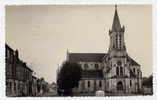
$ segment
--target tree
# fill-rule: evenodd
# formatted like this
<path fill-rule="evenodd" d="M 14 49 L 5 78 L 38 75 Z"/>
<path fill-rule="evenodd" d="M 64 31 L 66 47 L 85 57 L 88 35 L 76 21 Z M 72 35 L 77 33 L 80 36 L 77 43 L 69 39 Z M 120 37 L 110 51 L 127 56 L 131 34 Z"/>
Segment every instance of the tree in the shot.
<path fill-rule="evenodd" d="M 150 75 L 147 79 L 143 81 L 143 86 L 150 87 L 152 88 L 153 84 L 153 75 Z"/>
<path fill-rule="evenodd" d="M 71 95 L 72 93 L 72 88 L 77 87 L 78 85 L 79 80 L 81 79 L 81 75 L 82 69 L 80 65 L 76 63 L 69 62 L 65 61 L 67 62 L 64 62 L 60 71 L 58 75 L 58 79 L 57 82 L 59 90 L 64 90 L 64 93 L 62 94 L 67 95 Z"/>
<path fill-rule="evenodd" d="M 43 82 L 46 80 L 42 77 L 39 79 L 37 79 L 37 90 L 39 94 L 43 91 Z"/>

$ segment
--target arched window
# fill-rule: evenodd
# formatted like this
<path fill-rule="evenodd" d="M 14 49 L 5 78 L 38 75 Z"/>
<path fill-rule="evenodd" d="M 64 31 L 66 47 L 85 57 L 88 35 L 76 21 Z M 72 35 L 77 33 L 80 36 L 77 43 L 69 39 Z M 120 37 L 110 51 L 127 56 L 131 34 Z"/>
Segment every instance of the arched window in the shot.
<path fill-rule="evenodd" d="M 99 81 L 99 87 L 102 87 L 102 83 L 103 82 Z"/>
<path fill-rule="evenodd" d="M 123 69 L 124 68 L 120 67 L 120 75 L 123 75 Z"/>
<path fill-rule="evenodd" d="M 118 35 L 116 35 L 116 48 L 118 48 Z"/>
<path fill-rule="evenodd" d="M 135 75 L 135 68 L 133 68 L 133 71 Z"/>
<path fill-rule="evenodd" d="M 123 89 L 123 85 L 121 81 L 120 80 L 117 84 L 117 89 L 118 91 L 122 91 Z"/>
<path fill-rule="evenodd" d="M 121 35 L 119 35 L 119 46 L 121 50 Z"/>
<path fill-rule="evenodd" d="M 88 69 L 88 64 L 86 62 L 84 65 L 84 69 Z"/>
<path fill-rule="evenodd" d="M 116 75 L 120 76 L 119 75 L 119 67 L 116 67 Z"/>
<path fill-rule="evenodd" d="M 90 86 L 90 81 L 88 81 L 88 89 Z"/>
<path fill-rule="evenodd" d="M 102 85 L 102 82 L 100 80 L 99 82 L 99 87 L 103 86 Z"/>
<path fill-rule="evenodd" d="M 130 88 L 132 85 L 132 81 L 130 79 Z"/>
<path fill-rule="evenodd" d="M 138 77 L 140 77 L 140 71 L 138 69 L 137 72 Z"/>

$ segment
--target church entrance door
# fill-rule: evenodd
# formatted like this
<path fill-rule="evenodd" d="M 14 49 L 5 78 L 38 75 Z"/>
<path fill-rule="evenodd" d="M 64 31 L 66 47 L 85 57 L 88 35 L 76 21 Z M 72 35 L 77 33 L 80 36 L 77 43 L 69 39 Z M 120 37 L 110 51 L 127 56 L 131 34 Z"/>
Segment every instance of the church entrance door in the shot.
<path fill-rule="evenodd" d="M 121 81 L 120 80 L 117 84 L 117 91 L 123 91 L 123 85 Z"/>

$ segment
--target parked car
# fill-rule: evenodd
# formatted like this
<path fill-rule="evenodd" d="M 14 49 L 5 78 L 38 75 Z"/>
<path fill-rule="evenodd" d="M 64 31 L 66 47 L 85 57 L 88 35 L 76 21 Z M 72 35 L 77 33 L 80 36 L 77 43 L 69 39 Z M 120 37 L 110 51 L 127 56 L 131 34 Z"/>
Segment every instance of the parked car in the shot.
<path fill-rule="evenodd" d="M 101 90 L 99 90 L 95 92 L 95 95 L 98 96 L 105 96 L 105 92 Z"/>

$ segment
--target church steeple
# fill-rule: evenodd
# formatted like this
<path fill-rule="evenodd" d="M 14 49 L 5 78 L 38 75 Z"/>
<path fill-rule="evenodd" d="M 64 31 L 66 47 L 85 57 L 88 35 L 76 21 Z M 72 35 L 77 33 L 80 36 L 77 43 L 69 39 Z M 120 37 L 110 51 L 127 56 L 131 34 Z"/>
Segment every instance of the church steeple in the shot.
<path fill-rule="evenodd" d="M 115 11 L 112 25 L 112 29 L 110 30 L 109 31 L 110 41 L 109 52 L 113 57 L 113 55 L 117 55 L 117 51 L 118 53 L 120 50 L 121 54 L 126 54 L 126 51 L 124 39 L 124 35 L 125 27 L 123 26 L 122 28 L 121 26 L 119 18 L 117 9 L 117 5 L 115 5 Z"/>
<path fill-rule="evenodd" d="M 119 18 L 117 10 L 117 5 L 115 5 L 115 10 L 114 17 L 112 25 L 112 30 L 113 32 L 117 32 L 121 30 L 121 27 Z"/>

